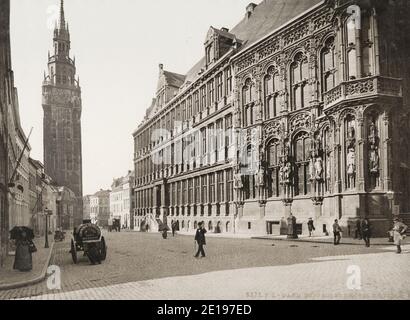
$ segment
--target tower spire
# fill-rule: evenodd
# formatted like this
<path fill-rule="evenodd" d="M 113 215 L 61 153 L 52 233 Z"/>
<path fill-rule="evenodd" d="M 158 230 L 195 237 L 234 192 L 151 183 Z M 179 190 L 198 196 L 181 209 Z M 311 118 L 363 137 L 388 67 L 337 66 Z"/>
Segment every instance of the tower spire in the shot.
<path fill-rule="evenodd" d="M 60 29 L 65 29 L 66 27 L 65 15 L 64 10 L 64 0 L 61 0 L 60 13 Z"/>

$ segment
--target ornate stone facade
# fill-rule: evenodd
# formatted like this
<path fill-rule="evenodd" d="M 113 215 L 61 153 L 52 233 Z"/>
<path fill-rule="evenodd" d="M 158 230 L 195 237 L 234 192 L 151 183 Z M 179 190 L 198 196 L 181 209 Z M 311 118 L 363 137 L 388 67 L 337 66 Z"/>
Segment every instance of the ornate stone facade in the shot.
<path fill-rule="evenodd" d="M 289 19 L 264 31 L 256 40 L 246 33 L 246 26 L 242 22 L 232 30 L 218 33 L 232 48 L 223 56 L 208 53 L 219 41 L 207 41 L 205 62 L 188 74 L 177 95 L 145 120 L 134 134 L 135 146 L 137 219 L 143 221 L 149 218 L 178 221 L 182 230 L 191 231 L 202 220 L 211 231 L 265 234 L 279 234 L 281 223 L 292 213 L 300 224 L 303 233 L 307 233 L 307 220 L 313 218 L 318 229 L 325 234 L 330 231 L 334 220 L 339 219 L 347 235 L 354 234 L 355 219 L 367 217 L 373 221 L 374 235 L 385 236 L 394 215 L 410 212 L 408 181 L 410 177 L 408 135 L 403 136 L 409 123 L 407 104 L 409 95 L 403 84 L 409 77 L 408 66 L 403 64 L 409 51 L 407 38 L 409 5 L 400 1 L 388 6 L 382 1 L 330 1 L 313 1 L 301 12 L 297 12 L 299 1 L 287 1 L 285 11 Z M 269 0 L 251 8 L 246 17 L 249 30 L 262 20 L 276 17 L 275 0 Z M 171 132 L 152 139 L 155 128 L 172 128 Z M 383 27 L 387 21 L 398 21 L 394 28 Z M 217 128 L 222 128 L 226 140 L 220 138 Z M 388 46 L 391 38 L 395 39 L 394 50 Z"/>
<path fill-rule="evenodd" d="M 70 58 L 70 50 L 71 46 L 69 30 L 65 20 L 63 2 L 61 0 L 61 6 L 60 21 L 54 32 L 54 54 L 48 56 L 48 75 L 45 75 L 43 86 L 44 134 L 44 157 L 45 171 L 58 185 L 65 186 L 74 192 L 78 200 L 74 212 L 74 225 L 78 225 L 82 223 L 83 214 L 82 197 L 82 160 L 81 117 L 82 109 L 81 90 L 78 77 L 76 80 L 76 71 L 75 60 Z"/>

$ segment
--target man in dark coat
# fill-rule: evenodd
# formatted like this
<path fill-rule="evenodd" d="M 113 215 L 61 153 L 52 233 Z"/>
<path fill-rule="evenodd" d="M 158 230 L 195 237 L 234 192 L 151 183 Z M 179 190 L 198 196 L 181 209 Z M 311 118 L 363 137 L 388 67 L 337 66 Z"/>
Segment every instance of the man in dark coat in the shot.
<path fill-rule="evenodd" d="M 206 241 L 205 234 L 207 233 L 206 229 L 203 228 L 203 224 L 202 222 L 198 224 L 198 228 L 196 232 L 195 239 L 198 245 L 198 250 L 195 256 L 195 258 L 199 258 L 200 253 L 202 258 L 205 258 L 205 252 L 203 246 L 206 245 Z"/>
<path fill-rule="evenodd" d="M 333 225 L 334 241 L 334 245 L 339 245 L 340 243 L 341 238 L 341 234 L 342 230 L 339 224 L 337 219 L 336 219 L 334 224 Z"/>
<path fill-rule="evenodd" d="M 314 222 L 312 218 L 309 218 L 308 224 L 309 236 L 310 237 L 312 237 L 314 230 L 315 232 Z"/>
<path fill-rule="evenodd" d="M 361 223 L 361 234 L 364 241 L 365 241 L 366 247 L 370 247 L 370 243 L 371 231 L 370 221 L 366 218 Z"/>

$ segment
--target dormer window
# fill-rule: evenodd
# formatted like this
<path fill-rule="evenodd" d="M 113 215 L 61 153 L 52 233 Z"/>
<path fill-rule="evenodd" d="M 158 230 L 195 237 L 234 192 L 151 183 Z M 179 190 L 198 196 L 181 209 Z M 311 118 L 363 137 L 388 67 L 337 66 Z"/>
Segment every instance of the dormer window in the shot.
<path fill-rule="evenodd" d="M 210 45 L 206 47 L 206 61 L 207 65 L 211 64 L 213 61 L 214 56 L 213 53 L 213 47 L 214 46 Z"/>

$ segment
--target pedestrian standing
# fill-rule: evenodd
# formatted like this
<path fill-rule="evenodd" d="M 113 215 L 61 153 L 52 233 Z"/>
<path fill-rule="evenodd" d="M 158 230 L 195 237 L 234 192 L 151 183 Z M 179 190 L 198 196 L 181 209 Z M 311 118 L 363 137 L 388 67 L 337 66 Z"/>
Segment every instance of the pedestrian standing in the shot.
<path fill-rule="evenodd" d="M 362 239 L 361 221 L 362 220 L 358 219 L 357 218 L 356 222 L 355 239 L 363 240 Z"/>
<path fill-rule="evenodd" d="M 310 237 L 312 237 L 314 230 L 315 232 L 314 222 L 312 218 L 309 218 L 308 224 L 309 236 Z"/>
<path fill-rule="evenodd" d="M 172 234 L 174 238 L 175 236 L 176 226 L 176 222 L 174 222 L 171 224 Z"/>
<path fill-rule="evenodd" d="M 195 258 L 199 258 L 200 253 L 202 258 L 205 258 L 206 255 L 205 254 L 204 247 L 202 246 L 206 245 L 206 240 L 205 235 L 207 232 L 207 231 L 203 226 L 203 222 L 202 222 L 198 224 L 198 228 L 196 232 L 195 239 L 198 245 L 198 250 L 195 256 Z"/>
<path fill-rule="evenodd" d="M 336 219 L 334 224 L 333 225 L 334 241 L 334 245 L 339 245 L 340 243 L 341 238 L 341 234 L 342 230 L 339 224 L 337 219 Z"/>
<path fill-rule="evenodd" d="M 361 223 L 361 235 L 364 241 L 365 241 L 366 247 L 370 247 L 370 246 L 371 228 L 369 219 L 365 218 Z"/>
<path fill-rule="evenodd" d="M 395 217 L 393 230 L 394 234 L 394 242 L 397 247 L 397 254 L 401 254 L 402 250 L 401 249 L 402 242 L 405 238 L 406 237 L 405 234 L 408 228 L 408 226 L 403 223 L 401 219 Z"/>

